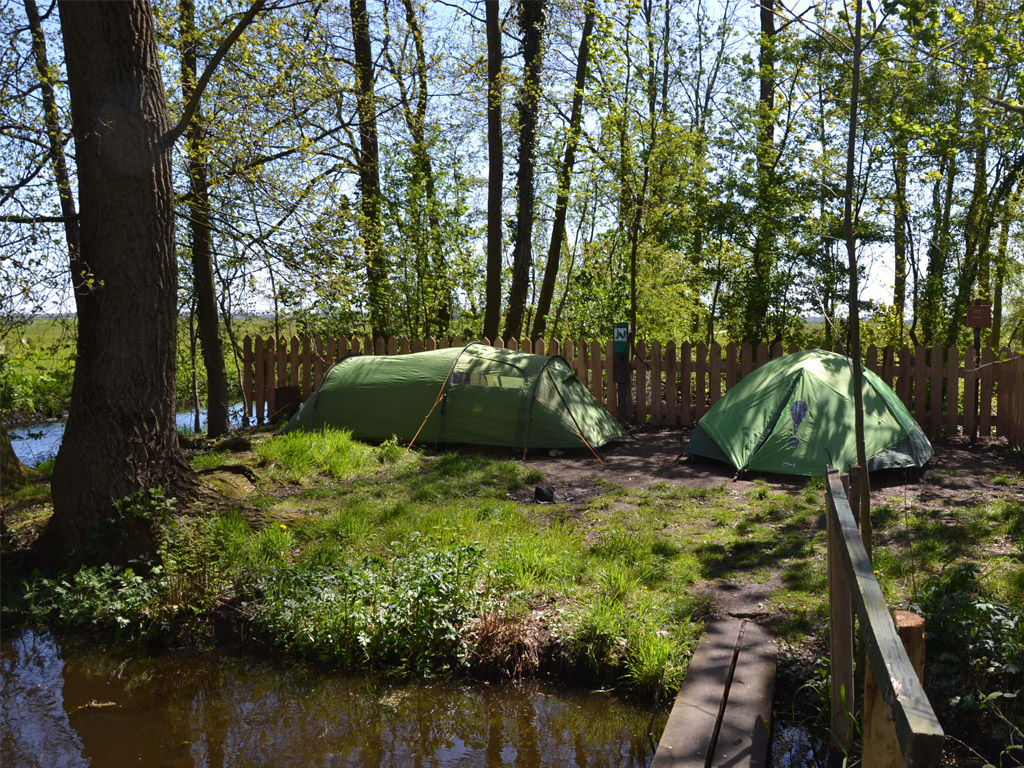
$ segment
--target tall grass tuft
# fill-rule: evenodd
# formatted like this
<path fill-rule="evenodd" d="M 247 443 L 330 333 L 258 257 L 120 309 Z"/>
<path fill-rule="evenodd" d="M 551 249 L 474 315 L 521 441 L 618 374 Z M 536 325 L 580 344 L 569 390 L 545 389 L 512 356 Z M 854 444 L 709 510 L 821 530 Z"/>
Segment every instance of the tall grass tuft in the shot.
<path fill-rule="evenodd" d="M 402 456 L 390 440 L 376 448 L 354 440 L 348 430 L 325 429 L 319 432 L 292 432 L 256 446 L 255 451 L 261 463 L 289 482 L 300 482 L 317 474 L 338 478 L 349 477 L 381 464 L 394 463 L 402 460 Z"/>

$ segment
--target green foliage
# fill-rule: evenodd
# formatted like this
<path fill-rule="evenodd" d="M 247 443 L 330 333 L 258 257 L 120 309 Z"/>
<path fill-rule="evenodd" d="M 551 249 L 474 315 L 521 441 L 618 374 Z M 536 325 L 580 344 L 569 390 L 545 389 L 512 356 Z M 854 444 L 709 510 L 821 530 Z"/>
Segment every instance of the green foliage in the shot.
<path fill-rule="evenodd" d="M 928 629 L 929 657 L 933 665 L 929 681 L 929 695 L 943 722 L 950 724 L 958 731 L 986 737 L 984 746 L 990 749 L 1005 747 L 1019 748 L 1024 742 L 1024 714 L 1018 702 L 1018 696 L 1024 684 L 1024 616 L 1019 607 L 1007 605 L 992 598 L 978 581 L 979 572 L 974 565 L 964 564 L 950 569 L 926 584 L 914 609 L 924 615 Z"/>
<path fill-rule="evenodd" d="M 107 564 L 100 567 L 83 567 L 68 579 L 38 579 L 28 585 L 25 597 L 34 618 L 57 626 L 79 628 L 93 628 L 129 638 L 143 636 L 149 627 L 148 610 L 155 593 L 155 583 L 130 569 Z"/>
<path fill-rule="evenodd" d="M 402 541 L 393 543 L 385 557 L 365 557 L 359 567 L 335 571 L 313 568 L 307 570 L 284 569 L 256 581 L 255 589 L 263 595 L 253 613 L 253 626 L 273 644 L 344 665 L 379 668 L 398 667 L 422 673 L 464 663 L 466 647 L 463 635 L 466 622 L 481 610 L 477 584 L 482 551 L 473 544 L 443 548 L 419 535 L 412 535 Z"/>

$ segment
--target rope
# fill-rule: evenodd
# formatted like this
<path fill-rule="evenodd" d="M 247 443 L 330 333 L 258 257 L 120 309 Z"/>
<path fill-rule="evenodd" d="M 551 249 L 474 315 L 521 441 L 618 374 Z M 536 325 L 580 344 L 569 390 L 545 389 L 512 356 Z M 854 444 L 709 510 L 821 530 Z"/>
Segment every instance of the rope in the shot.
<path fill-rule="evenodd" d="M 444 397 L 448 383 L 458 361 L 461 356 L 461 351 L 454 359 L 451 367 L 442 384 L 439 392 L 434 402 L 414 436 L 405 450 L 403 457 L 409 452 L 423 428 L 438 405 Z"/>

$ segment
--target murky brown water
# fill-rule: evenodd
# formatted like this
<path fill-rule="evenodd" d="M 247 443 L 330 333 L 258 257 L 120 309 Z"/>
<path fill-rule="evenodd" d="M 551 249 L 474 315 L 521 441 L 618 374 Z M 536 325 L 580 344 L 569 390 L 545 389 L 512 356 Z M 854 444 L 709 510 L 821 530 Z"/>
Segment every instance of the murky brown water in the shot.
<path fill-rule="evenodd" d="M 228 766 L 557 766 L 647 766 L 654 755 L 646 736 L 651 713 L 606 695 L 575 692 L 539 683 L 494 686 L 441 683 L 394 684 L 377 679 L 331 674 L 301 666 L 213 655 L 199 657 L 167 655 L 149 659 L 62 647 L 47 633 L 26 632 L 2 645 L 2 710 L 0 714 L 0 764 L 7 768 L 63 768 L 121 766 L 221 768 Z M 654 732 L 661 733 L 666 714 L 660 713 Z"/>

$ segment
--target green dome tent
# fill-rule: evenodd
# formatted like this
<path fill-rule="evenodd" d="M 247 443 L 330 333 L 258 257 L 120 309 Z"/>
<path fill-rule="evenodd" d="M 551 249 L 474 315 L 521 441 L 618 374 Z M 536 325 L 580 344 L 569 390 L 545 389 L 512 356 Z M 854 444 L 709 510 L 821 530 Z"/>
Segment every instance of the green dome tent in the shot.
<path fill-rule="evenodd" d="M 328 371 L 317 393 L 309 398 L 285 429 L 316 430 L 331 427 L 350 429 L 355 438 L 373 440 L 397 439 L 432 444 L 458 443 L 526 448 L 598 447 L 627 433 L 579 381 L 565 359 L 495 348 L 474 341 L 464 347 L 393 356 L 349 356 L 341 359 Z"/>
<path fill-rule="evenodd" d="M 856 462 L 855 425 L 852 367 L 847 357 L 818 349 L 780 357 L 748 374 L 719 400 L 699 422 L 685 452 L 730 462 L 736 469 L 809 476 L 824 476 L 828 465 L 845 472 Z M 888 468 L 921 466 L 934 454 L 930 442 L 895 393 L 870 370 L 863 370 L 865 445 L 869 471 Z"/>

